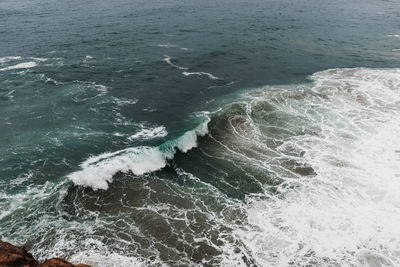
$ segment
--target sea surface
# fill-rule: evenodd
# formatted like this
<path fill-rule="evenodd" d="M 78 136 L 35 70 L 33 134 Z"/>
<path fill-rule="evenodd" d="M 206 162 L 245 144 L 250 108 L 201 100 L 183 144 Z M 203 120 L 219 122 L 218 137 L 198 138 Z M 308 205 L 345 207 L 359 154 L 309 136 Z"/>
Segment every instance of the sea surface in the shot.
<path fill-rule="evenodd" d="M 63 257 L 75 263 L 85 263 L 97 266 L 400 266 L 400 2 L 396 0 L 153 0 L 0 0 L 0 239 L 24 246 L 40 260 L 52 257 Z"/>

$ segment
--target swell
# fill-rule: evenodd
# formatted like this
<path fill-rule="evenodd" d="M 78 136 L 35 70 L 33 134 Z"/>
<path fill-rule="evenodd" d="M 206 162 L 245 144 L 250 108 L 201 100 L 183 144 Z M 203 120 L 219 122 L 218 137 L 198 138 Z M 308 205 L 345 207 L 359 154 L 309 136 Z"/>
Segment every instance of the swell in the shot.
<path fill-rule="evenodd" d="M 205 136 L 208 132 L 208 122 L 211 120 L 206 116 L 206 120 L 194 129 L 186 132 L 181 136 L 173 140 L 169 140 L 160 145 L 155 147 L 145 146 L 128 148 L 114 152 L 102 154 L 88 159 L 80 165 L 82 169 L 67 176 L 77 185 L 94 188 L 94 190 L 99 189 L 108 190 L 108 183 L 112 182 L 113 175 L 119 172 L 127 173 L 131 172 L 135 175 L 141 175 L 159 170 L 163 168 L 167 165 L 167 161 L 172 159 L 178 150 L 184 153 L 197 146 L 197 140 L 198 136 Z"/>

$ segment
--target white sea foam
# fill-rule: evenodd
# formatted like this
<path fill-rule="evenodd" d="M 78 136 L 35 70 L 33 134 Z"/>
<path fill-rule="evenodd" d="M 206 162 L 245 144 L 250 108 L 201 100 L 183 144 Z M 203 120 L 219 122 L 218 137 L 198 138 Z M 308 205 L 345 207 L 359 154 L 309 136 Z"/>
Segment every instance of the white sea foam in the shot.
<path fill-rule="evenodd" d="M 143 111 L 149 112 L 154 112 L 158 110 L 149 106 L 143 109 Z"/>
<path fill-rule="evenodd" d="M 45 80 L 46 83 L 52 83 L 56 85 L 61 84 L 59 82 L 54 79 L 50 78 L 51 77 L 46 77 Z"/>
<path fill-rule="evenodd" d="M 37 64 L 36 62 L 23 62 L 25 63 L 20 63 L 15 65 L 3 68 L 0 69 L 0 71 L 4 71 L 18 69 L 25 69 L 32 68 L 38 65 Z"/>
<path fill-rule="evenodd" d="M 204 75 L 209 77 L 210 79 L 214 80 L 221 79 L 215 76 L 210 73 L 204 72 L 186 72 L 186 71 L 182 73 L 183 75 L 188 76 L 195 75 L 200 76 Z"/>
<path fill-rule="evenodd" d="M 80 185 L 90 187 L 94 189 L 108 189 L 108 183 L 112 182 L 112 176 L 118 172 L 131 172 L 136 175 L 141 175 L 158 170 L 166 166 L 168 159 L 172 159 L 177 150 L 185 152 L 197 146 L 197 136 L 204 136 L 208 131 L 207 125 L 210 119 L 203 123 L 195 129 L 187 132 L 182 136 L 172 141 L 168 141 L 157 147 L 134 147 L 114 152 L 106 153 L 90 158 L 81 164 L 81 170 L 73 173 L 68 176 L 76 185 Z"/>
<path fill-rule="evenodd" d="M 14 98 L 13 94 L 15 91 L 16 90 L 13 90 L 9 91 L 6 95 L 5 93 L 5 98 L 6 96 L 9 100 L 13 100 Z"/>
<path fill-rule="evenodd" d="M 165 43 L 167 44 L 160 44 L 156 45 L 159 47 L 166 48 L 173 48 L 177 46 L 169 43 Z"/>
<path fill-rule="evenodd" d="M 204 72 L 189 72 L 185 71 L 181 73 L 185 76 L 189 76 L 194 75 L 200 76 L 204 75 L 213 80 L 217 80 L 221 78 L 217 77 L 210 73 Z M 170 57 L 167 55 L 165 55 L 165 57 L 163 60 L 168 64 L 178 69 L 183 70 L 187 70 L 190 69 L 186 67 L 182 67 L 175 64 L 171 62 L 171 57 Z"/>
<path fill-rule="evenodd" d="M 90 55 L 86 55 L 84 60 L 82 61 L 85 63 L 86 63 L 92 59 L 94 58 Z"/>
<path fill-rule="evenodd" d="M 163 60 L 168 64 L 178 69 L 183 70 L 188 70 L 188 68 L 179 66 L 171 62 L 171 57 L 170 57 L 167 55 L 165 55 L 165 58 Z"/>
<path fill-rule="evenodd" d="M 23 209 L 26 204 L 41 200 L 53 194 L 58 191 L 61 192 L 65 182 L 57 184 L 51 182 L 47 182 L 40 187 L 32 187 L 28 186 L 26 190 L 23 192 L 15 194 L 7 194 L 4 192 L 0 192 L 0 220 L 19 209 Z M 30 172 L 26 172 L 28 173 L 23 174 L 16 179 L 16 181 L 13 181 L 12 184 L 18 185 L 32 178 L 33 174 Z"/>
<path fill-rule="evenodd" d="M 107 252 L 101 251 L 89 250 L 87 251 L 81 251 L 71 256 L 69 260 L 77 264 L 84 262 L 85 264 L 89 264 L 94 267 L 106 267 L 127 266 L 133 266 L 137 267 L 144 266 L 148 266 L 145 261 L 136 258 L 123 255 L 117 253 Z M 105 245 L 103 249 L 108 249 Z"/>
<path fill-rule="evenodd" d="M 41 58 L 33 57 L 29 57 L 28 59 L 37 61 L 42 62 L 48 61 L 48 58 Z"/>
<path fill-rule="evenodd" d="M 119 98 L 113 97 L 115 103 L 119 106 L 133 105 L 137 103 L 138 101 L 138 99 L 133 98 L 135 99 Z"/>
<path fill-rule="evenodd" d="M 12 61 L 14 61 L 22 59 L 22 57 L 18 56 L 9 56 L 5 57 L 1 57 L 0 60 L 0 64 L 6 63 Z"/>
<path fill-rule="evenodd" d="M 45 81 L 45 83 L 52 83 L 56 85 L 63 84 L 60 82 L 56 81 L 56 80 L 46 76 L 46 75 L 42 73 L 37 75 L 41 78 L 39 79 L 41 79 Z"/>
<path fill-rule="evenodd" d="M 108 93 L 108 89 L 105 85 L 99 84 L 97 84 L 93 82 L 92 84 L 91 82 L 91 86 L 100 93 L 100 94 L 96 96 L 102 96 Z"/>
<path fill-rule="evenodd" d="M 309 134 L 296 135 L 282 143 L 279 149 L 283 151 L 295 148 L 305 152 L 302 159 L 314 169 L 316 176 L 296 179 L 287 179 L 278 190 L 279 195 L 271 194 L 265 201 L 250 197 L 243 209 L 247 212 L 249 227 L 239 227 L 234 233 L 251 253 L 256 263 L 261 266 L 400 266 L 400 229 L 398 225 L 400 218 L 400 140 L 400 69 L 336 69 L 319 72 L 313 75 L 314 85 L 309 92 L 307 89 L 292 89 L 280 95 L 279 91 L 267 87 L 254 101 L 269 99 L 277 110 L 303 118 L 311 122 L 307 127 L 317 126 L 320 130 L 317 135 Z M 302 99 L 296 92 L 304 92 Z"/>
<path fill-rule="evenodd" d="M 43 261 L 47 258 L 60 257 L 65 256 L 65 251 L 68 250 L 73 253 L 67 259 L 71 262 L 77 264 L 82 263 L 89 264 L 94 267 L 105 267 L 128 266 L 148 266 L 149 260 L 127 255 L 127 253 L 121 253 L 115 252 L 111 249 L 109 244 L 105 244 L 100 240 L 89 235 L 81 239 L 82 235 L 75 236 L 73 232 L 63 231 L 64 229 L 60 228 L 57 238 L 51 247 L 39 247 L 33 250 L 33 253 L 37 256 L 38 260 Z M 76 230 L 79 229 L 87 234 L 94 230 L 92 224 L 83 222 L 76 225 L 73 221 L 68 223 L 72 223 L 68 227 L 72 227 Z M 95 226 L 105 227 L 104 226 L 109 223 L 101 219 L 96 222 L 100 224 Z M 55 222 L 50 223 L 52 226 L 61 227 L 56 219 Z M 45 219 L 38 224 L 43 223 L 48 226 L 49 222 L 43 222 Z"/>
<path fill-rule="evenodd" d="M 166 48 L 177 48 L 181 50 L 186 51 L 190 50 L 189 48 L 183 47 L 179 47 L 176 45 L 168 43 L 164 43 L 166 44 L 160 44 L 156 45 L 159 47 Z"/>
<path fill-rule="evenodd" d="M 160 126 L 158 127 L 147 129 L 143 129 L 137 133 L 133 135 L 132 135 L 128 138 L 129 140 L 142 139 L 150 139 L 164 137 L 168 135 L 168 133 L 165 127 L 164 126 Z"/>
<path fill-rule="evenodd" d="M 20 56 L 6 56 L 8 57 L 4 57 L 0 58 L 0 64 L 2 64 L 14 61 L 19 61 L 24 59 Z M 47 58 L 31 57 L 27 57 L 26 59 L 31 60 L 38 62 L 44 62 L 50 60 Z M 28 62 L 26 63 L 31 63 L 32 62 Z M 24 64 L 26 64 L 25 63 L 21 63 Z"/>

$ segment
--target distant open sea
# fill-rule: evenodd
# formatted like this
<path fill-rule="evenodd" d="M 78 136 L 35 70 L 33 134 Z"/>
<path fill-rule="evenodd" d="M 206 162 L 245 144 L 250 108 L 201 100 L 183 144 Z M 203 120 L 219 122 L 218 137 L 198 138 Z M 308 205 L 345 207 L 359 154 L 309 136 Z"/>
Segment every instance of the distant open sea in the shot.
<path fill-rule="evenodd" d="M 64 257 L 72 262 L 103 266 L 400 266 L 400 2 L 396 0 L 150 0 L 0 0 L 0 239 L 18 245 L 24 245 L 40 260 L 52 257 Z"/>

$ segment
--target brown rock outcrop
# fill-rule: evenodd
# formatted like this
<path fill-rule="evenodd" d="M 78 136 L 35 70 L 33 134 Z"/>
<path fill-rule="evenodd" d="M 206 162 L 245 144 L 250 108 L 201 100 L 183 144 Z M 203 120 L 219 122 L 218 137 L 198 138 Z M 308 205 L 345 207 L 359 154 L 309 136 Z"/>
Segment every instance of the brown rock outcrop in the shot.
<path fill-rule="evenodd" d="M 59 258 L 53 258 L 46 261 L 42 263 L 40 263 L 34 259 L 32 255 L 23 247 L 18 247 L 6 242 L 0 241 L 0 267 L 90 267 L 89 265 L 79 264 L 75 265 L 63 259 Z"/>

